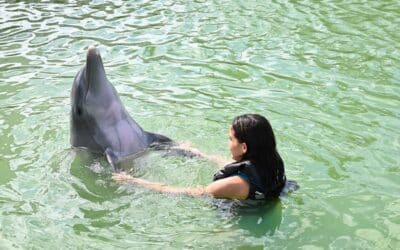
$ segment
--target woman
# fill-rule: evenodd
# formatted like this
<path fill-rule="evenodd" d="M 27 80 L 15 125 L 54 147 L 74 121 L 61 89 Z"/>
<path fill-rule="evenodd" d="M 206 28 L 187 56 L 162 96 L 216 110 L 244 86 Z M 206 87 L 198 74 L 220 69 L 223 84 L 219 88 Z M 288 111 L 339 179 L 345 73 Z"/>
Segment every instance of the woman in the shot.
<path fill-rule="evenodd" d="M 114 174 L 113 179 L 119 182 L 127 182 L 140 185 L 153 190 L 161 192 L 180 194 L 185 194 L 194 196 L 209 195 L 219 198 L 238 199 L 265 199 L 278 197 L 280 193 L 285 185 L 286 180 L 283 161 L 277 151 L 275 137 L 271 125 L 265 117 L 257 114 L 247 114 L 235 117 L 229 131 L 229 146 L 232 157 L 235 162 L 227 165 L 214 175 L 214 181 L 206 187 L 192 188 L 180 188 L 167 186 L 162 184 L 148 181 L 123 174 Z"/>

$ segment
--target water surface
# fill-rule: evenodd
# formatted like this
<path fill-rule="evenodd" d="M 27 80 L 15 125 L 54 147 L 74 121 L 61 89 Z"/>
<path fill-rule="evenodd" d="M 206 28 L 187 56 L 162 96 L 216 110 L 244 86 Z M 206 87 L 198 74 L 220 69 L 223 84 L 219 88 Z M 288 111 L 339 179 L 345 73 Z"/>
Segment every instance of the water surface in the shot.
<path fill-rule="evenodd" d="M 337 2 L 291 1 L 146 1 L 56 1 L 52 2 L 0 1 L 0 248 L 8 249 L 21 248 L 192 248 L 351 249 L 398 249 L 400 245 L 400 138 L 399 134 L 400 102 L 399 43 L 400 5 L 398 1 Z M 112 181 L 110 167 L 102 157 L 94 157 L 83 151 L 71 150 L 69 142 L 69 126 L 70 92 L 73 78 L 85 60 L 85 51 L 89 45 L 99 46 L 108 76 L 118 91 L 129 112 L 145 129 L 163 134 L 182 142 L 189 142 L 204 152 L 229 158 L 227 147 L 228 127 L 234 116 L 248 112 L 263 114 L 269 118 L 275 131 L 279 150 L 285 161 L 288 178 L 297 180 L 302 188 L 276 202 L 254 207 L 243 207 L 234 202 L 158 194 L 133 186 L 120 186 Z M 148 179 L 178 186 L 196 186 L 208 184 L 217 166 L 205 160 L 163 156 L 157 153 L 149 152 L 132 162 L 133 173 Z"/>

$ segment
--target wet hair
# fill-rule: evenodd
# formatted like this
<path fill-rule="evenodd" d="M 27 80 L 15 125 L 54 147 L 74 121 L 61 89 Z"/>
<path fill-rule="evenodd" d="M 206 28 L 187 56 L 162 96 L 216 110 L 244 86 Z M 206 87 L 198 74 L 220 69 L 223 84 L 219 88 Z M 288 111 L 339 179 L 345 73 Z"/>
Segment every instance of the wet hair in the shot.
<path fill-rule="evenodd" d="M 260 178 L 265 180 L 265 194 L 267 198 L 278 197 L 285 184 L 286 180 L 283 160 L 280 156 L 277 150 L 275 137 L 271 126 L 268 120 L 263 116 L 256 114 L 246 114 L 235 117 L 232 123 L 232 127 L 235 136 L 240 143 L 246 143 L 247 149 L 241 160 L 250 160 L 251 163 L 255 165 L 257 173 L 259 174 Z"/>

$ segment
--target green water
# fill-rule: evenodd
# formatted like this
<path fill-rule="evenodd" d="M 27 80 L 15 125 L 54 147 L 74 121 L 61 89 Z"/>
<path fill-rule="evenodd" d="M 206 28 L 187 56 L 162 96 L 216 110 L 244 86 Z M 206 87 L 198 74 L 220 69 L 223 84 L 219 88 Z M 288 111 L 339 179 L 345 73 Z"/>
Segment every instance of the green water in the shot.
<path fill-rule="evenodd" d="M 65 249 L 164 248 L 315 249 L 400 249 L 400 84 L 400 54 L 399 45 L 400 5 L 398 1 L 227 1 L 69 1 L 39 2 L 41 1 L 0 1 L 0 249 Z M 256 207 L 243 207 L 235 202 L 158 194 L 138 187 L 118 185 L 111 180 L 111 170 L 105 159 L 70 149 L 69 128 L 70 91 L 74 76 L 84 62 L 86 49 L 90 44 L 100 47 L 108 76 L 118 91 L 129 112 L 145 129 L 163 134 L 182 142 L 187 142 L 207 153 L 229 157 L 227 147 L 228 127 L 233 117 L 246 112 L 261 113 L 269 118 L 275 130 L 279 150 L 284 159 L 288 178 L 297 180 L 302 188 L 277 202 Z M 162 156 L 157 153 L 149 152 L 132 162 L 132 170 L 137 175 L 178 186 L 195 186 L 208 184 L 217 166 L 204 160 Z"/>

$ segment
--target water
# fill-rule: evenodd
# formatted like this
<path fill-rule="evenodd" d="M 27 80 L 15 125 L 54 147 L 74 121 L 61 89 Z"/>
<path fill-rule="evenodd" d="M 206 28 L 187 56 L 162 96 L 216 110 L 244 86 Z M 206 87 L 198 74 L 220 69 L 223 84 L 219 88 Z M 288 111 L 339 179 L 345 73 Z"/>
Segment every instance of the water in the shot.
<path fill-rule="evenodd" d="M 322 2 L 302 1 L 148 1 L 46 1 L 0 1 L 0 249 L 25 248 L 100 249 L 123 248 L 184 248 L 359 249 L 400 249 L 400 159 L 399 155 L 400 81 L 399 43 L 400 5 L 398 1 Z M 133 186 L 121 186 L 112 181 L 110 167 L 102 157 L 94 157 L 83 151 L 72 151 L 69 142 L 69 128 L 70 90 L 74 76 L 85 60 L 85 51 L 90 44 L 98 46 L 102 54 L 108 76 L 118 91 L 129 112 L 145 129 L 163 134 L 182 142 L 187 142 L 207 153 L 228 157 L 227 143 L 228 127 L 233 117 L 246 112 L 261 113 L 269 118 L 275 130 L 279 150 L 285 161 L 288 178 L 297 180 L 302 188 L 274 203 L 256 207 L 243 207 L 233 202 L 158 194 Z M 132 162 L 132 170 L 136 175 L 177 186 L 196 186 L 208 184 L 217 166 L 206 160 L 164 157 L 152 151 Z"/>

